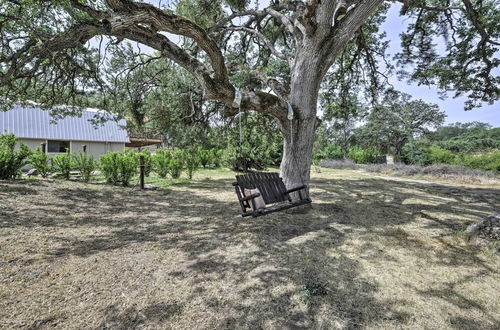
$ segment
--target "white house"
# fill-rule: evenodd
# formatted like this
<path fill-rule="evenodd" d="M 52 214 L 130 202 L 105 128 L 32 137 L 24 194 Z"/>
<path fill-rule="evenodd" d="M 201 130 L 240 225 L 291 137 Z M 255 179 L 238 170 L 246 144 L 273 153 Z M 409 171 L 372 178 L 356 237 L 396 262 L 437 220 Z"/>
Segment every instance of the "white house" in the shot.
<path fill-rule="evenodd" d="M 127 132 L 125 120 L 114 121 L 110 120 L 101 124 L 93 125 L 92 120 L 97 114 L 95 110 L 85 110 L 80 117 L 66 117 L 62 119 L 55 119 L 50 116 L 50 112 L 37 108 L 16 106 L 12 109 L 5 112 L 0 111 L 0 134 L 14 133 L 20 142 L 31 148 L 41 147 L 46 153 L 51 154 L 63 153 L 68 149 L 72 152 L 84 151 L 97 157 L 109 151 L 124 151 L 126 143 L 130 142 Z"/>

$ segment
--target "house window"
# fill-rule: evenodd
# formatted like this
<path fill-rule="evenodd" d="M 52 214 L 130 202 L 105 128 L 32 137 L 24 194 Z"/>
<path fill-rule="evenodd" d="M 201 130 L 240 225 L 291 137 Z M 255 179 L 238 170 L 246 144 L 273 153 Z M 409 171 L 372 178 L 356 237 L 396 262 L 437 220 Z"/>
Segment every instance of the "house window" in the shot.
<path fill-rule="evenodd" d="M 48 153 L 63 153 L 70 149 L 70 142 L 68 141 L 63 141 L 49 140 L 48 143 Z"/>

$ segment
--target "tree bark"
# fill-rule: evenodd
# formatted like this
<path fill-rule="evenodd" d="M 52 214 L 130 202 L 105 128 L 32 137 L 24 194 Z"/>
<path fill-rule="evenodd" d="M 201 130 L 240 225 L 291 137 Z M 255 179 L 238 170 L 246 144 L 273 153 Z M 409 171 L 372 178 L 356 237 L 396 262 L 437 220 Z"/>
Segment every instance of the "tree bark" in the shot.
<path fill-rule="evenodd" d="M 290 98 L 290 102 L 294 111 L 294 120 L 289 120 L 281 121 L 282 130 L 284 137 L 283 157 L 280 168 L 280 173 L 287 188 L 292 188 L 304 184 L 309 184 L 312 153 L 315 133 L 317 126 L 317 121 L 316 117 L 317 109 L 317 102 L 320 85 L 324 75 L 320 62 L 321 58 L 317 52 L 310 49 L 306 49 L 298 53 L 292 69 Z"/>
<path fill-rule="evenodd" d="M 289 133 L 285 134 L 282 160 L 280 170 L 281 177 L 282 177 L 287 188 L 292 188 L 304 184 L 309 184 L 312 152 L 313 147 L 316 119 L 314 118 L 302 119 L 292 121 L 293 131 L 293 135 Z M 290 123 L 284 123 L 284 129 L 290 130 Z"/>

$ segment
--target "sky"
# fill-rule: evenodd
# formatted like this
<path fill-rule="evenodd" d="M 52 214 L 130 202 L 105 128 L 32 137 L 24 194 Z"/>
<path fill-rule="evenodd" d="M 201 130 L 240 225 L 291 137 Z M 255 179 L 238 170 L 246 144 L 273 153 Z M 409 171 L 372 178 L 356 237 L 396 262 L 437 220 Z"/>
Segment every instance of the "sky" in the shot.
<path fill-rule="evenodd" d="M 429 103 L 433 103 L 438 104 L 441 109 L 445 111 L 447 116 L 446 120 L 446 124 L 458 122 L 467 122 L 476 121 L 488 123 L 495 127 L 500 127 L 500 101 L 495 102 L 493 105 L 484 105 L 483 107 L 467 111 L 464 110 L 465 97 L 454 98 L 450 97 L 442 101 L 439 97 L 437 88 L 433 86 L 418 86 L 414 84 L 410 84 L 405 81 L 400 81 L 394 76 L 390 78 L 390 82 L 394 85 L 396 89 L 409 94 L 414 98 L 423 100 Z M 382 28 L 387 32 L 387 36 L 390 43 L 388 53 L 393 55 L 400 50 L 400 39 L 399 34 L 404 31 L 407 24 L 404 18 L 399 15 L 400 5 L 396 4 L 390 8 L 387 19 Z"/>

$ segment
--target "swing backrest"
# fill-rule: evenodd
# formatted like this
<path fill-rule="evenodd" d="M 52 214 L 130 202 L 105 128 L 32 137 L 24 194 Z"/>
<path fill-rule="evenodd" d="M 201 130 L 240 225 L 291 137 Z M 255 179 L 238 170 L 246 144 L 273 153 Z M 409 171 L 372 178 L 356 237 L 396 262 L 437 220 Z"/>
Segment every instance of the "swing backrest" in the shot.
<path fill-rule="evenodd" d="M 246 189 L 253 189 L 258 188 L 266 204 L 271 204 L 279 202 L 287 201 L 291 200 L 286 188 L 282 180 L 277 173 L 255 172 L 257 173 L 250 173 L 236 176 L 237 183 L 243 192 L 245 188 Z"/>

